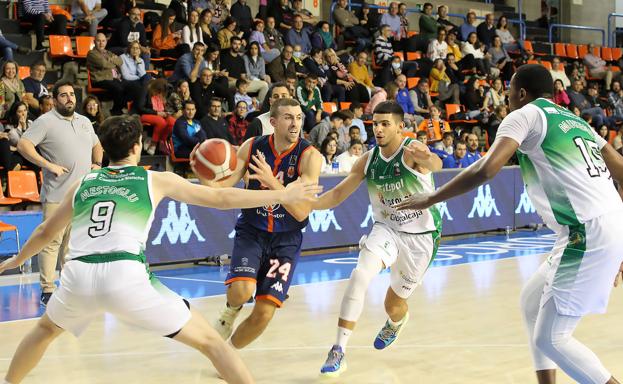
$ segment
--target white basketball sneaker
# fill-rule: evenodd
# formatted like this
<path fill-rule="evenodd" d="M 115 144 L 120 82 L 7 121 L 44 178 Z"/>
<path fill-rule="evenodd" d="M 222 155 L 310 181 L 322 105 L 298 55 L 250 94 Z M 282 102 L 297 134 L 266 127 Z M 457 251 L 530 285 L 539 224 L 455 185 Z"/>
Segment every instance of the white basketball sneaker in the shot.
<path fill-rule="evenodd" d="M 240 312 L 242 305 L 238 308 L 234 308 L 227 305 L 220 313 L 219 317 L 214 324 L 214 327 L 219 334 L 224 340 L 228 340 L 231 335 L 233 331 L 233 326 L 236 318 Z"/>

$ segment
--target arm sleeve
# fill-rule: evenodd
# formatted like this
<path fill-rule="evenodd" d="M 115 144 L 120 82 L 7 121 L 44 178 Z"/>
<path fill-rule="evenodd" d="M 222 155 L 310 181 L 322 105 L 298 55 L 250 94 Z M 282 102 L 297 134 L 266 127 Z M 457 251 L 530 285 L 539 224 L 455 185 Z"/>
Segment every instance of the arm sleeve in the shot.
<path fill-rule="evenodd" d="M 40 119 L 36 119 L 33 123 L 31 127 L 25 131 L 22 137 L 32 142 L 35 147 L 42 142 L 43 142 L 45 138 L 47 133 L 47 129 L 45 124 Z"/>

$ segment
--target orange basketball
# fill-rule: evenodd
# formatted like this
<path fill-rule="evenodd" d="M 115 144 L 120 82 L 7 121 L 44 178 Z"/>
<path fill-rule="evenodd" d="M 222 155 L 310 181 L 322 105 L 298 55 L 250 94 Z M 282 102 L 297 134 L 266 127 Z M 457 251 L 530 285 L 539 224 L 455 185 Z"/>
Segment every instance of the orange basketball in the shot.
<path fill-rule="evenodd" d="M 206 179 L 216 181 L 224 179 L 230 176 L 236 168 L 237 160 L 236 151 L 230 143 L 222 139 L 214 139 L 205 140 L 194 153 L 194 167 L 197 173 L 202 177 Z"/>

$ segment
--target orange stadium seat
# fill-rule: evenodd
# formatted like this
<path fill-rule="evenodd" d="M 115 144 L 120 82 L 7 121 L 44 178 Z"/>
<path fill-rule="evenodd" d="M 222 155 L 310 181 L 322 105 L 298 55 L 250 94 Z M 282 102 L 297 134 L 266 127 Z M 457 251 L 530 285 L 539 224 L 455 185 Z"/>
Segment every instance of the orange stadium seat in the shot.
<path fill-rule="evenodd" d="M 612 49 L 608 47 L 602 47 L 601 52 L 601 58 L 605 61 L 613 61 L 612 53 Z"/>
<path fill-rule="evenodd" d="M 40 197 L 38 187 L 36 174 L 32 171 L 8 171 L 8 193 L 11 198 L 15 198 L 30 202 L 40 202 Z"/>
<path fill-rule="evenodd" d="M 69 36 L 63 35 L 50 35 L 49 38 L 50 49 L 49 54 L 50 58 L 54 59 L 67 58 L 77 58 L 73 51 L 71 40 Z"/>
<path fill-rule="evenodd" d="M 616 48 L 611 48 L 612 54 L 612 58 L 614 61 L 618 61 L 621 57 L 623 52 L 622 48 L 614 47 Z"/>
<path fill-rule="evenodd" d="M 410 89 L 415 88 L 418 84 L 420 80 L 420 78 L 418 77 L 409 77 L 411 78 L 407 78 L 407 88 Z"/>
<path fill-rule="evenodd" d="M 88 53 L 94 46 L 94 37 L 90 36 L 76 36 L 76 56 L 80 58 L 86 58 Z"/>
<path fill-rule="evenodd" d="M 579 45 L 578 48 L 578 57 L 581 59 L 585 58 L 584 57 L 588 52 L 588 46 L 586 45 Z"/>
<path fill-rule="evenodd" d="M 566 44 L 566 57 L 577 60 L 579 57 L 578 53 L 578 49 L 577 45 L 573 44 Z"/>
<path fill-rule="evenodd" d="M 421 58 L 421 53 L 419 52 L 407 52 L 407 61 L 413 61 L 417 60 Z"/>
<path fill-rule="evenodd" d="M 555 56 L 564 57 L 566 57 L 566 53 L 565 46 L 563 43 L 555 43 L 554 46 L 554 52 Z"/>
<path fill-rule="evenodd" d="M 30 76 L 30 67 L 28 66 L 19 66 L 18 70 L 19 78 L 22 80 Z"/>
<path fill-rule="evenodd" d="M 334 111 L 335 113 L 338 109 L 336 103 L 332 102 L 323 102 L 323 110 L 331 115 Z"/>

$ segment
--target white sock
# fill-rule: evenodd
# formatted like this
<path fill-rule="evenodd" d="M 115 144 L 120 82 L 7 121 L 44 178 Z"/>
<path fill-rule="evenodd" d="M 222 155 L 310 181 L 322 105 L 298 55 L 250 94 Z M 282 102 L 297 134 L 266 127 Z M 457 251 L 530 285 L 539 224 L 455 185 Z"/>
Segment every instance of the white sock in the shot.
<path fill-rule="evenodd" d="M 230 309 L 238 311 L 241 310 L 243 306 L 242 305 L 238 307 L 229 306 L 231 305 L 227 302 L 226 301 L 226 306 L 229 310 Z"/>
<path fill-rule="evenodd" d="M 338 329 L 336 341 L 336 345 L 340 346 L 341 347 L 343 352 L 347 351 L 346 350 L 346 347 L 348 340 L 352 333 L 352 330 L 342 327 L 338 327 Z"/>
<path fill-rule="evenodd" d="M 391 317 L 390 319 L 389 317 L 388 320 L 389 324 L 393 327 L 397 327 L 401 325 L 403 322 L 406 315 L 402 318 L 402 319 L 397 322 L 392 321 Z"/>
<path fill-rule="evenodd" d="M 3 380 L 3 384 L 11 384 L 9 381 L 5 380 Z"/>

